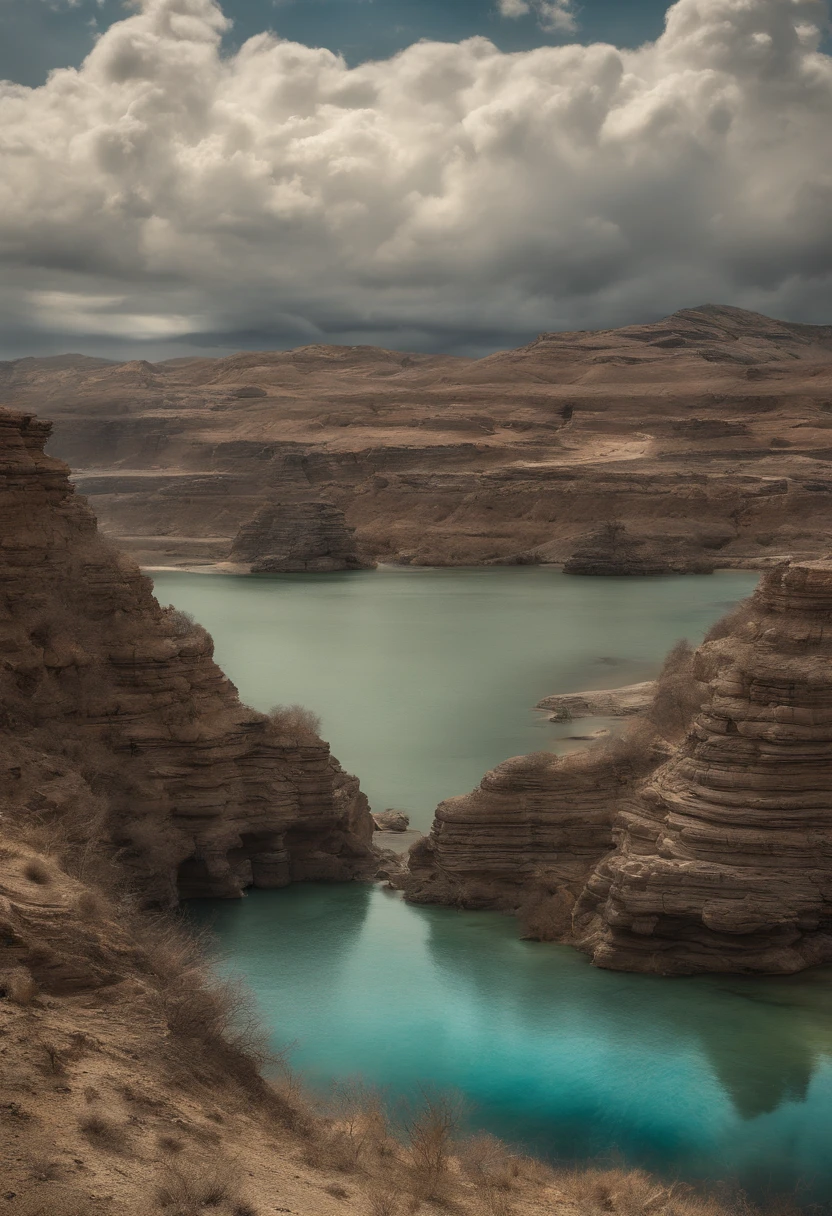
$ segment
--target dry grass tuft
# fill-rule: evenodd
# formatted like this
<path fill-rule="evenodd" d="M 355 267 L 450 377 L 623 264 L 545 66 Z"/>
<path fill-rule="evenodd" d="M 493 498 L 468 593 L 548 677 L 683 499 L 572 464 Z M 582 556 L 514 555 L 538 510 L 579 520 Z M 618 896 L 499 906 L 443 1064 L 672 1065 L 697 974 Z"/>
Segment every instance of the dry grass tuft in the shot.
<path fill-rule="evenodd" d="M 39 858 L 31 858 L 25 865 L 23 871 L 24 877 L 34 884 L 41 885 L 50 885 L 53 880 L 53 874 L 51 870 L 43 860 Z"/>
<path fill-rule="evenodd" d="M 113 1152 L 124 1153 L 128 1147 L 128 1137 L 125 1127 L 103 1110 L 93 1110 L 79 1118 L 79 1128 L 88 1139 L 98 1147 Z"/>
<path fill-rule="evenodd" d="M 230 1161 L 215 1161 L 208 1163 L 191 1162 L 165 1168 L 162 1181 L 157 1190 L 155 1211 L 166 1216 L 201 1216 L 208 1211 L 215 1216 L 257 1216 L 257 1212 L 240 1193 L 241 1184 L 238 1170 Z"/>
<path fill-rule="evenodd" d="M 368 1196 L 370 1216 L 398 1216 L 401 1204 L 400 1194 L 388 1185 L 377 1183 L 369 1188 Z"/>

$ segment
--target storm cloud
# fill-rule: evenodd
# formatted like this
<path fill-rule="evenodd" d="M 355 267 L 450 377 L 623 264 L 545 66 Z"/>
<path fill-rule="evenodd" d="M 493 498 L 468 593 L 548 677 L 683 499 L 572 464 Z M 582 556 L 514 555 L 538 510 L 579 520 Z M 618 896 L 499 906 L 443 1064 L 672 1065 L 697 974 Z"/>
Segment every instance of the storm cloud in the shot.
<path fill-rule="evenodd" d="M 0 318 L 20 350 L 38 344 L 78 348 L 122 342 L 233 345 L 372 340 L 432 349 L 470 349 L 509 344 L 542 330 L 619 324 L 709 300 L 742 305 L 797 319 L 827 321 L 832 268 L 832 58 L 817 49 L 828 12 L 820 0 L 680 0 L 669 12 L 663 37 L 633 52 L 602 44 L 549 47 L 506 55 L 482 37 L 455 44 L 419 42 L 390 59 L 349 68 L 336 55 L 262 34 L 224 58 L 219 47 L 227 22 L 214 0 L 145 0 L 137 13 L 109 28 L 80 68 L 55 71 L 41 88 L 0 84 Z"/>

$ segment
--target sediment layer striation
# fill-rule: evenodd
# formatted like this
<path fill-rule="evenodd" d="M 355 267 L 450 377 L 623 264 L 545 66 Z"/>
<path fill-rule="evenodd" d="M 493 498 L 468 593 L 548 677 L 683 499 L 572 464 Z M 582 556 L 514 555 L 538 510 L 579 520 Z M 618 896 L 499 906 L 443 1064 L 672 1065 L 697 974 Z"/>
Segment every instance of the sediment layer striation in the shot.
<path fill-rule="evenodd" d="M 66 466 L 43 453 L 50 426 L 30 416 L 0 411 L 0 722 L 0 781 L 3 815 L 40 822 L 44 832 L 75 833 L 87 840 L 90 814 L 100 816 L 99 838 L 117 850 L 147 901 L 167 906 L 181 896 L 233 896 L 249 885 L 272 887 L 303 879 L 348 879 L 373 872 L 372 820 L 356 779 L 344 773 L 317 735 L 283 736 L 271 719 L 242 705 L 235 689 L 214 662 L 211 637 L 185 615 L 157 604 L 149 581 L 132 561 L 100 539 L 92 513 L 70 484 Z"/>
<path fill-rule="evenodd" d="M 832 959 L 832 560 L 787 565 L 766 575 L 757 593 L 727 626 L 726 635 L 701 647 L 695 661 L 709 685 L 709 696 L 680 749 L 620 810 L 616 850 L 599 864 L 576 908 L 574 928 L 580 944 L 600 966 L 676 974 L 706 971 L 789 973 Z"/>
<path fill-rule="evenodd" d="M 765 575 L 755 595 L 717 625 L 696 653 L 677 646 L 656 685 L 653 699 L 623 737 L 563 759 L 545 755 L 516 758 L 487 775 L 476 792 L 439 805 L 430 836 L 411 852 L 411 872 L 402 883 L 410 900 L 512 910 L 524 918 L 529 935 L 571 941 L 604 968 L 674 974 L 704 972 L 789 973 L 832 960 L 832 559 L 782 564 Z"/>
<path fill-rule="evenodd" d="M 251 573 L 322 573 L 371 567 L 375 564 L 359 554 L 352 529 L 348 528 L 342 508 L 324 500 L 290 500 L 266 503 L 241 528 L 234 541 L 230 555 L 230 562 L 247 564 Z"/>
<path fill-rule="evenodd" d="M 435 565 L 574 561 L 573 569 L 607 572 L 629 568 L 690 569 L 692 564 L 764 566 L 785 555 L 820 557 L 832 526 L 832 327 L 788 324 L 739 309 L 709 305 L 680 312 L 653 324 L 593 333 L 546 333 L 524 347 L 477 360 L 354 347 L 311 346 L 291 351 L 246 352 L 226 358 L 119 363 L 73 356 L 0 362 L 0 405 L 50 415 L 56 424 L 51 450 L 69 463 L 107 533 L 145 565 L 208 565 L 228 560 L 234 538 L 264 503 L 288 496 L 326 500 L 343 510 L 360 552 L 377 561 Z M 587 553 L 587 533 L 623 524 L 626 543 Z"/>

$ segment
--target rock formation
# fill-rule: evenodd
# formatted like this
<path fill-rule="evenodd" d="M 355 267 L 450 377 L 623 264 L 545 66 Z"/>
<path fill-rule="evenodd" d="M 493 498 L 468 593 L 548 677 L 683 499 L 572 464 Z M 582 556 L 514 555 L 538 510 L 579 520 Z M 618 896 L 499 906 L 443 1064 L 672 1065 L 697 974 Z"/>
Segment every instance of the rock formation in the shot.
<path fill-rule="evenodd" d="M 580 575 L 607 576 L 651 576 L 675 573 L 713 573 L 715 563 L 685 553 L 686 545 L 680 541 L 668 543 L 654 538 L 631 536 L 623 524 L 608 522 L 591 531 L 566 561 L 563 568 L 565 573 Z"/>
<path fill-rule="evenodd" d="M 373 814 L 376 831 L 402 833 L 409 829 L 410 820 L 407 813 L 393 809 L 390 809 Z"/>
<path fill-rule="evenodd" d="M 298 879 L 346 879 L 373 873 L 372 820 L 357 781 L 343 772 L 320 738 L 283 736 L 268 718 L 241 705 L 235 689 L 213 661 L 211 637 L 182 613 L 160 607 L 136 565 L 100 540 L 93 515 L 69 484 L 67 467 L 42 452 L 50 426 L 29 416 L 0 411 L 0 686 L 3 735 L 0 762 L 3 814 L 36 819 L 44 831 L 74 834 L 81 849 L 96 816 L 95 836 L 116 848 L 147 900 L 166 906 L 181 896 L 235 896 L 247 885 L 279 886 Z"/>
<path fill-rule="evenodd" d="M 321 500 L 289 501 L 265 503 L 236 535 L 230 554 L 230 561 L 248 564 L 251 573 L 319 573 L 371 567 L 375 564 L 360 555 L 351 529 L 347 526 L 343 511 L 332 503 Z"/>
<path fill-rule="evenodd" d="M 214 564 L 227 560 L 235 535 L 264 503 L 294 498 L 325 499 L 342 509 L 362 555 L 417 565 L 565 562 L 584 544 L 587 533 L 615 519 L 655 565 L 765 566 L 787 554 L 810 557 L 822 555 L 832 524 L 832 327 L 792 325 L 733 308 L 706 306 L 677 313 L 663 321 L 611 331 L 544 334 L 524 347 L 477 360 L 386 351 L 375 348 L 311 346 L 293 351 L 247 352 L 226 358 L 116 364 L 77 356 L 0 362 L 0 406 L 50 414 L 57 422 L 51 449 L 73 467 L 78 487 L 89 496 L 104 530 L 146 565 Z"/>
<path fill-rule="evenodd" d="M 669 974 L 704 972 L 792 973 L 832 958 L 832 559 L 782 564 L 766 575 L 754 596 L 717 625 L 695 655 L 677 646 L 659 679 L 652 703 L 622 738 L 561 760 L 547 753 L 514 759 L 487 775 L 476 792 L 440 804 L 430 836 L 411 851 L 411 873 L 401 882 L 410 900 L 506 909 L 521 914 L 531 935 L 574 942 L 602 967 Z"/>
<path fill-rule="evenodd" d="M 599 864 L 576 908 L 575 929 L 580 944 L 599 966 L 674 974 L 707 971 L 790 973 L 832 958 L 832 560 L 782 566 L 769 574 L 724 636 L 705 644 L 696 656 L 697 668 L 709 680 L 709 697 L 678 752 L 620 808 L 616 850 Z"/>
<path fill-rule="evenodd" d="M 554 694 L 541 700 L 537 705 L 537 709 L 552 711 L 550 720 L 555 722 L 592 717 L 628 717 L 645 712 L 654 700 L 657 690 L 656 681 L 647 681 L 615 689 L 593 690 L 574 693 Z"/>

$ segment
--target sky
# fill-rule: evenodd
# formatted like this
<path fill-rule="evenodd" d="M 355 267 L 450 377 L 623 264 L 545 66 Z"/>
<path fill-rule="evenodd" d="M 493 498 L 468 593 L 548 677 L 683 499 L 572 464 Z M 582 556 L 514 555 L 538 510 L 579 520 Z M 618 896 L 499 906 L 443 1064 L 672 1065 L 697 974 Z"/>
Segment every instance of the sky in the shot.
<path fill-rule="evenodd" d="M 681 0 L 669 7 L 655 0 L 224 0 L 141 0 L 127 7 L 112 0 L 0 0 L 0 179 L 0 358 L 66 351 L 150 359 L 332 341 L 473 354 L 521 344 L 542 331 L 607 327 L 653 319 L 703 302 L 728 303 L 793 320 L 832 323 L 832 67 L 825 0 Z"/>

